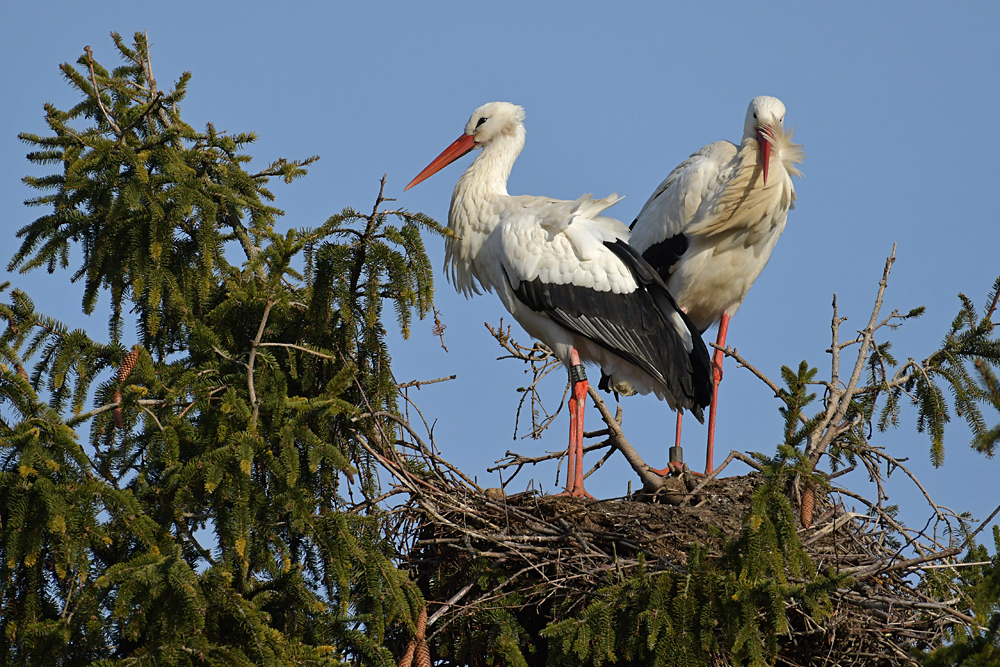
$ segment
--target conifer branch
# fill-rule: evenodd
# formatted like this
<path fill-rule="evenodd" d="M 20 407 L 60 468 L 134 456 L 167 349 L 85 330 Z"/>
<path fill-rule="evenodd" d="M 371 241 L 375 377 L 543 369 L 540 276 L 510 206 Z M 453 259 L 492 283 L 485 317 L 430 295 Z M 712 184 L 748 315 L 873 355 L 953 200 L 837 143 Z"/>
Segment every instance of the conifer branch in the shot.
<path fill-rule="evenodd" d="M 94 68 L 94 62 L 92 54 L 91 47 L 87 44 L 85 51 L 87 57 L 91 83 L 92 83 L 94 94 L 93 96 L 104 117 L 121 142 L 124 142 L 124 134 L 103 103 L 100 90 L 97 81 Z"/>
<path fill-rule="evenodd" d="M 237 364 L 245 368 L 248 367 L 248 363 L 240 361 L 234 358 L 223 351 L 217 346 L 213 344 L 212 348 L 214 352 L 223 358 L 231 363 Z"/>
<path fill-rule="evenodd" d="M 210 551 L 205 548 L 197 539 L 193 532 L 185 522 L 175 521 L 174 525 L 183 533 L 185 537 L 192 545 L 203 559 L 212 567 L 217 564 Z"/>
<path fill-rule="evenodd" d="M 154 412 L 143 406 L 141 408 L 145 414 L 146 414 L 153 420 L 161 434 L 166 435 L 166 430 Z"/>
<path fill-rule="evenodd" d="M 325 360 L 334 361 L 338 360 L 338 356 L 323 353 L 306 346 L 296 344 L 273 342 L 259 342 L 256 347 L 276 347 L 297 350 Z M 434 382 L 428 381 L 424 383 Z"/>
<path fill-rule="evenodd" d="M 319 229 L 276 235 L 268 178 L 295 179 L 310 161 L 277 160 L 256 175 L 244 170 L 251 157 L 239 153 L 254 135 L 219 133 L 211 123 L 199 134 L 181 121 L 178 106 L 190 76 L 185 72 L 171 90 L 158 91 L 144 33 L 139 32 L 133 48 L 111 35 L 125 64 L 106 71 L 86 48 L 78 71 L 66 64 L 61 71 L 83 97 L 69 112 L 45 106 L 50 136 L 23 135 L 32 165 L 57 165 L 56 173 L 24 179 L 42 193 L 29 203 L 50 209 L 20 231 L 22 245 L 11 261 L 11 269 L 68 268 L 71 253 L 83 256 L 69 277 L 85 279 L 84 310 L 89 312 L 105 289 L 113 299 L 109 346 L 40 316 L 18 291 L 0 309 L 12 324 L 4 333 L 0 354 L 12 362 L 0 375 L 0 392 L 7 405 L 0 428 L 11 429 L 0 445 L 7 476 L 0 475 L 1 525 L 38 526 L 0 543 L 6 586 L 17 586 L 18 606 L 40 610 L 31 620 L 0 599 L 0 625 L 9 647 L 34 665 L 72 661 L 71 651 L 85 645 L 90 660 L 133 660 L 151 649 L 165 661 L 213 656 L 219 661 L 286 664 L 329 661 L 333 645 L 338 659 L 384 662 L 388 646 L 411 610 L 422 606 L 418 589 L 392 561 L 396 546 L 392 512 L 370 499 L 384 498 L 377 460 L 361 443 L 368 439 L 397 470 L 418 469 L 424 454 L 415 431 L 395 430 L 397 391 L 384 338 L 383 298 L 390 299 L 405 332 L 410 314 L 429 312 L 434 281 L 419 231 L 443 229 L 427 216 L 402 212 L 399 230 L 375 215 L 356 292 L 343 289 L 358 252 L 345 228 L 361 217 L 337 216 Z M 112 403 L 104 403 L 123 380 L 93 388 L 99 373 L 121 361 L 122 312 L 137 312 L 139 339 L 150 354 L 133 368 L 134 389 Z M 110 414 L 126 404 L 140 416 L 126 435 L 109 427 Z M 35 355 L 33 386 L 52 397 L 41 405 L 22 376 L 21 361 Z M 226 262 L 226 246 L 239 241 L 248 259 L 241 269 Z M 455 474 L 441 463 L 406 493 L 425 492 L 435 473 Z M 353 419 L 363 404 L 373 415 L 360 435 Z M 89 446 L 79 444 L 74 428 L 91 419 Z M 358 488 L 370 501 L 357 508 L 347 501 Z M 219 558 L 194 530 L 208 530 Z M 256 321 L 259 327 L 248 342 L 246 323 Z M 305 276 L 294 268 L 305 254 Z"/>
<path fill-rule="evenodd" d="M 256 335 L 251 344 L 251 347 L 246 365 L 247 371 L 247 384 L 250 404 L 252 408 L 252 412 L 249 429 L 250 433 L 256 433 L 259 413 L 259 400 L 256 393 L 254 376 L 255 370 L 255 362 L 258 350 L 261 345 L 261 340 L 267 324 L 268 317 L 275 302 L 270 297 L 265 304 L 264 310 Z"/>
<path fill-rule="evenodd" d="M 251 238 L 247 229 L 240 221 L 238 217 L 234 215 L 229 215 L 226 219 L 229 225 L 241 246 L 249 263 L 255 264 L 262 251 L 261 247 L 255 244 Z M 258 276 L 262 279 L 266 279 L 266 272 L 264 266 L 256 266 L 255 270 Z"/>
<path fill-rule="evenodd" d="M 711 347 L 722 351 L 725 355 L 734 359 L 738 364 L 738 368 L 746 368 L 754 375 L 763 382 L 773 391 L 776 398 L 781 398 L 783 390 L 765 374 L 740 355 L 736 349 L 730 346 L 722 347 L 713 342 L 708 343 Z M 805 424 L 809 422 L 807 418 L 800 410 L 798 413 L 798 420 Z M 827 383 L 815 383 L 825 385 Z"/>
<path fill-rule="evenodd" d="M 162 106 L 164 95 L 162 91 L 157 91 L 154 97 L 134 120 L 122 130 L 122 134 L 126 135 L 136 128 L 139 124 L 150 116 Z"/>
<path fill-rule="evenodd" d="M 67 421 L 68 425 L 73 426 L 93 417 L 123 406 L 123 402 L 109 402 L 91 410 L 74 415 L 71 419 Z M 184 404 L 162 399 L 136 399 L 135 404 L 142 407 L 149 406 L 156 406 L 160 407 L 167 406 L 178 406 Z"/>
<path fill-rule="evenodd" d="M 980 526 L 970 533 L 963 542 L 960 549 L 963 551 L 974 543 L 974 539 L 985 527 L 989 525 L 992 521 L 1000 512 L 1000 506 L 999 506 L 993 510 L 990 515 L 980 522 Z"/>

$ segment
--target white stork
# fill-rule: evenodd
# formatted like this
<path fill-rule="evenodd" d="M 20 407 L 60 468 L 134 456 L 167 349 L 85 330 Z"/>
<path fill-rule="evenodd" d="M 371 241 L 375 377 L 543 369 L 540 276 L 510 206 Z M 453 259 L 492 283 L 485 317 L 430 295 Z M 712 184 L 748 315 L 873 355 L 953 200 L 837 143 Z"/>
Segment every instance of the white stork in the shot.
<path fill-rule="evenodd" d="M 446 270 L 455 288 L 468 297 L 484 288 L 496 293 L 507 309 L 529 334 L 545 343 L 567 367 L 571 380 L 569 457 L 566 492 L 576 496 L 586 495 L 583 480 L 583 416 L 588 385 L 581 361 L 595 363 L 627 383 L 638 393 L 654 393 L 676 410 L 690 409 L 701 422 L 702 408 L 708 404 L 712 384 L 707 349 L 694 325 L 677 307 L 660 276 L 626 242 L 630 232 L 622 222 L 599 214 L 619 200 L 617 194 L 596 201 L 588 194 L 572 202 L 536 196 L 510 196 L 507 191 L 507 178 L 525 143 L 524 108 L 505 102 L 493 102 L 477 108 L 466 125 L 464 133 L 407 185 L 407 190 L 473 149 L 483 149 L 454 187 L 448 223 L 455 236 L 446 240 Z"/>
<path fill-rule="evenodd" d="M 734 315 L 768 261 L 796 199 L 791 175 L 802 176 L 796 167 L 804 158 L 802 146 L 792 142 L 793 131 L 784 129 L 785 105 L 773 96 L 754 97 L 747 111 L 741 145 L 722 140 L 705 146 L 674 169 L 656 189 L 633 222 L 630 243 L 658 271 L 679 306 L 702 333 L 718 320 L 719 326 L 717 345 L 724 348 L 730 316 Z M 718 387 L 722 377 L 723 353 L 717 348 L 712 359 L 713 384 L 709 418 L 706 475 L 713 470 L 713 446 Z M 615 377 L 601 383 L 628 395 L 632 391 L 628 384 Z M 677 418 L 677 446 L 680 446 L 681 412 Z"/>

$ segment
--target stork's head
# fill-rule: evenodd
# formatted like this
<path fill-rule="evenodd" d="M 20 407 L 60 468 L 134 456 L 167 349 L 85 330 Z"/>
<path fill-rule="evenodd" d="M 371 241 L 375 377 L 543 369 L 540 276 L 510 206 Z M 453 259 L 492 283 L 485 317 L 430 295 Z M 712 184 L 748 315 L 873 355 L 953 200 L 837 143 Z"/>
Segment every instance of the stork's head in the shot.
<path fill-rule="evenodd" d="M 523 126 L 525 115 L 523 107 L 506 102 L 491 102 L 481 106 L 474 111 L 465 127 L 465 135 L 473 137 L 474 143 L 478 146 L 483 146 L 502 134 L 515 134 L 519 126 Z"/>
<path fill-rule="evenodd" d="M 523 145 L 524 119 L 525 115 L 523 107 L 506 102 L 491 102 L 481 106 L 474 111 L 465 127 L 464 133 L 447 148 L 403 189 L 408 189 L 421 182 L 449 164 L 476 148 L 481 148 L 501 136 L 515 136 L 520 133 L 522 137 L 521 147 Z"/>
<path fill-rule="evenodd" d="M 784 104 L 775 97 L 765 96 L 758 96 L 750 102 L 745 120 L 744 139 L 753 138 L 757 140 L 760 149 L 759 153 L 762 164 L 763 181 L 766 186 L 769 165 L 771 144 L 773 140 L 773 126 L 782 126 L 786 110 Z"/>

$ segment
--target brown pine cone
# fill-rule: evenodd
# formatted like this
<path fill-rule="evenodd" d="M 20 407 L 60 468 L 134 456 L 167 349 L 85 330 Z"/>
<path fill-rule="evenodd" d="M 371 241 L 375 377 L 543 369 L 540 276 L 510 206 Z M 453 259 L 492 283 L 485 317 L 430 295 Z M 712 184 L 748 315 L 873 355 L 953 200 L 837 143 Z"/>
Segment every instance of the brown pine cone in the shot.
<path fill-rule="evenodd" d="M 803 528 L 808 529 L 812 523 L 815 504 L 815 493 L 814 488 L 811 484 L 807 484 L 803 490 L 801 508 L 800 521 Z"/>
<path fill-rule="evenodd" d="M 416 662 L 415 660 L 416 667 L 432 667 L 432 665 L 429 648 L 427 641 L 421 638 L 416 643 Z"/>
<path fill-rule="evenodd" d="M 125 357 L 119 369 L 118 378 L 119 382 L 122 383 L 126 381 L 136 366 L 141 350 L 140 346 L 135 346 Z"/>
<path fill-rule="evenodd" d="M 414 640 L 411 639 L 405 653 L 398 663 L 398 667 L 411 667 L 413 659 L 414 654 L 415 646 Z"/>
<path fill-rule="evenodd" d="M 416 635 L 417 639 L 424 639 L 425 635 L 428 616 L 427 615 L 426 606 L 424 606 L 419 614 L 416 631 Z"/>
<path fill-rule="evenodd" d="M 28 374 L 24 368 L 21 364 L 17 364 L 16 371 L 18 375 L 26 381 L 30 379 Z"/>

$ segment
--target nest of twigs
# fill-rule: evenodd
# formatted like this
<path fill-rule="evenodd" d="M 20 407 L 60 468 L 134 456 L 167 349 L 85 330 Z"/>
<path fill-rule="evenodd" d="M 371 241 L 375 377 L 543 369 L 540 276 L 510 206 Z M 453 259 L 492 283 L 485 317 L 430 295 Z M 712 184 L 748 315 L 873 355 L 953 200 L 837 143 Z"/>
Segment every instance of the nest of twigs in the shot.
<path fill-rule="evenodd" d="M 422 466 L 393 455 L 393 461 L 378 455 L 410 499 L 395 509 L 401 535 L 417 536 L 406 548 L 405 564 L 428 598 L 427 641 L 450 626 L 516 592 L 520 602 L 514 610 L 505 602 L 521 626 L 534 634 L 553 617 L 548 613 L 557 607 L 562 618 L 580 611 L 605 587 L 643 565 L 650 574 L 662 571 L 683 572 L 691 545 L 703 545 L 709 558 L 718 557 L 723 541 L 740 533 L 759 474 L 719 479 L 669 477 L 660 493 L 602 501 L 524 493 L 506 495 L 499 489 L 482 489 L 416 439 L 408 444 Z M 889 525 L 876 507 L 863 514 L 850 510 L 856 494 L 838 490 L 816 494 L 812 523 L 798 534 L 817 571 L 850 575 L 845 585 L 829 592 L 833 612 L 818 620 L 789 601 L 789 633 L 779 638 L 778 665 L 852 666 L 919 665 L 912 652 L 941 644 L 952 625 L 973 625 L 975 621 L 952 606 L 956 601 L 935 599 L 920 589 L 914 574 L 927 567 L 952 567 L 960 550 L 908 538 L 901 547 L 899 525 Z M 483 588 L 477 575 L 485 561 L 493 573 L 502 573 L 490 587 Z M 544 650 L 529 657 L 532 662 L 545 663 Z M 724 656 L 716 656 L 716 665 L 729 665 Z"/>
<path fill-rule="evenodd" d="M 766 490 L 786 494 L 799 520 L 798 539 L 829 597 L 819 618 L 792 596 L 784 602 L 789 629 L 778 638 L 776 665 L 829 667 L 919 665 L 916 653 L 947 643 L 957 625 L 976 631 L 976 621 L 963 611 L 972 606 L 957 571 L 982 564 L 957 561 L 986 523 L 969 532 L 968 519 L 935 502 L 902 460 L 867 442 L 881 392 L 908 390 L 914 377 L 930 377 L 929 362 L 910 361 L 889 377 L 875 333 L 909 318 L 894 311 L 887 318 L 879 316 L 896 248 L 886 262 L 868 325 L 841 341 L 842 318 L 833 299 L 829 381 L 816 381 L 804 361 L 797 376 L 789 369 L 784 389 L 727 346 L 722 352 L 758 377 L 784 402 L 790 448 L 801 446 L 796 471 Z M 427 641 L 445 640 L 470 628 L 469 618 L 486 618 L 499 607 L 534 638 L 545 624 L 576 616 L 614 583 L 638 572 L 685 574 L 695 544 L 699 556 L 725 563 L 724 548 L 747 534 L 747 525 L 761 517 L 750 510 L 755 487 L 765 478 L 763 462 L 733 451 L 710 477 L 660 478 L 642 459 L 621 431 L 621 406 L 614 416 L 592 386 L 589 393 L 607 428 L 587 435 L 606 439 L 588 450 L 607 450 L 592 472 L 611 456 L 621 454 L 637 476 L 640 492 L 627 498 L 598 501 L 484 489 L 437 455 L 408 421 L 412 406 L 428 435 L 433 431 L 404 392 L 407 416 L 397 419 L 403 438 L 383 437 L 398 448 L 368 449 L 396 479 L 396 488 L 387 497 L 404 493 L 407 499 L 394 503 L 403 562 L 421 586 L 428 602 Z M 520 409 L 530 404 L 531 435 L 538 436 L 560 412 L 545 410 L 538 392 L 539 381 L 561 365 L 546 347 L 518 345 L 502 322 L 488 329 L 504 350 L 502 358 L 524 363 L 533 381 L 523 389 Z M 904 474 L 925 497 L 931 515 L 922 528 L 912 529 L 897 522 L 884 483 L 896 470 Z M 508 485 L 521 469 L 558 458 L 554 454 L 529 458 L 512 452 L 496 466 Z M 839 486 L 842 475 L 858 466 L 867 472 L 868 494 Z M 717 477 L 734 458 L 759 471 L 745 476 Z M 804 411 L 815 384 L 824 388 L 822 408 L 815 414 Z M 836 471 L 844 453 L 852 468 L 824 474 L 816 466 L 827 455 Z M 850 375 L 842 374 L 842 354 L 851 348 L 857 352 Z M 466 658 L 461 664 L 496 664 L 496 656 Z M 528 662 L 545 664 L 545 647 L 537 645 Z M 729 665 L 724 648 L 709 663 Z M 943 350 L 930 355 L 951 358 L 965 353 Z M 857 410 L 862 403 L 873 410 L 866 416 Z M 978 326 L 971 310 L 965 311 L 972 327 Z M 866 386 L 860 379 L 880 369 Z M 898 407 L 897 393 L 885 400 Z M 995 312 L 995 294 L 987 315 Z M 782 530 L 790 529 L 786 512 Z"/>

